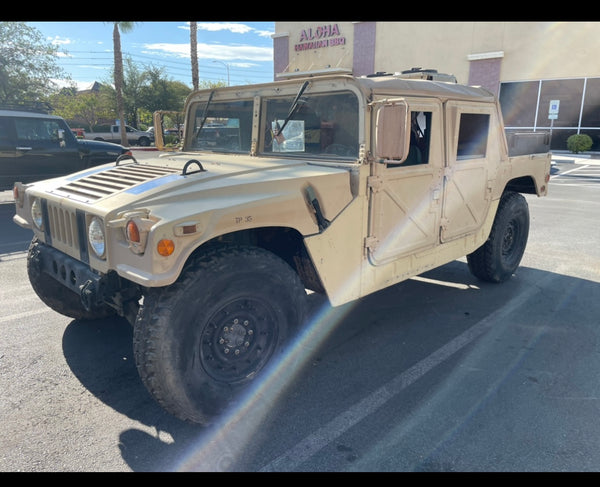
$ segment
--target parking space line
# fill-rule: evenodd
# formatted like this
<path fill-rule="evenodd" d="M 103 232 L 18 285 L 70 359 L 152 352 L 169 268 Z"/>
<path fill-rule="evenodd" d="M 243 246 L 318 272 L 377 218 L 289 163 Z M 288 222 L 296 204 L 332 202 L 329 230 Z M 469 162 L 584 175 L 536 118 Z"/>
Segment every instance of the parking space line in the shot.
<path fill-rule="evenodd" d="M 579 170 L 590 167 L 589 165 L 582 165 L 570 170 L 563 172 L 560 173 L 550 177 L 552 179 L 569 174 L 573 172 L 579 171 Z"/>
<path fill-rule="evenodd" d="M 306 437 L 290 449 L 261 468 L 260 472 L 271 471 L 291 471 L 339 437 L 368 416 L 374 413 L 394 397 L 434 368 L 465 347 L 491 328 L 494 324 L 505 319 L 543 289 L 543 282 L 551 278 L 551 273 L 536 286 L 532 286 L 507 303 L 501 308 L 484 318 L 467 330 L 425 358 L 372 393 L 350 407 L 312 434 Z"/>

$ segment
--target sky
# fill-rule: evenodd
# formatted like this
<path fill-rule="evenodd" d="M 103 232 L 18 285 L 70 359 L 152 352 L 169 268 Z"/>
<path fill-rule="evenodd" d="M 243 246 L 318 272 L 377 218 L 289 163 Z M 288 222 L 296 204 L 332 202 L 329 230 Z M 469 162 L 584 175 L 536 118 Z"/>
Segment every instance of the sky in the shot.
<path fill-rule="evenodd" d="M 273 41 L 271 36 L 275 30 L 275 22 L 215 22 L 197 22 L 198 59 L 200 80 L 238 85 L 273 81 Z M 80 88 L 95 81 L 112 83 L 113 50 L 112 22 L 89 21 L 46 22 L 25 22 L 35 28 L 45 37 L 47 42 L 59 46 L 60 53 L 57 62 Z M 147 67 L 162 67 L 168 79 L 182 82 L 192 88 L 190 53 L 190 34 L 189 21 L 147 22 L 136 22 L 130 32 L 121 34 L 121 44 L 124 58 L 129 57 L 142 70 Z"/>

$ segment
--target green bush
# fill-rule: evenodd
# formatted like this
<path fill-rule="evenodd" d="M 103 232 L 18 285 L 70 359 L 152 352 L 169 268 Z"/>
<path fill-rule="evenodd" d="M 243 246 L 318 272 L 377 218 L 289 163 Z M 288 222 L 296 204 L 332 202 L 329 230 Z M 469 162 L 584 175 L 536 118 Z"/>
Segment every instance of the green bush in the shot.
<path fill-rule="evenodd" d="M 576 134 L 568 137 L 567 142 L 567 147 L 571 152 L 576 153 L 587 151 L 593 146 L 593 142 L 590 136 L 586 134 Z"/>
<path fill-rule="evenodd" d="M 179 137 L 175 135 L 169 134 L 164 136 L 164 142 L 165 146 L 174 146 L 178 144 L 179 142 Z"/>

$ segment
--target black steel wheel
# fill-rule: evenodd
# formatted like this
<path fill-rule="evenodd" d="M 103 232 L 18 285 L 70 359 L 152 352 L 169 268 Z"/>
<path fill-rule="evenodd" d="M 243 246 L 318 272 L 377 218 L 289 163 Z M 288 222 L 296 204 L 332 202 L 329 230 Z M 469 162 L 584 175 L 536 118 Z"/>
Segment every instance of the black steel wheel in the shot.
<path fill-rule="evenodd" d="M 521 194 L 512 192 L 505 192 L 501 199 L 490 235 L 485 243 L 475 251 L 467 256 L 468 265 L 472 274 L 481 280 L 498 283 L 505 281 L 510 278 L 519 266 L 527 244 L 529 229 L 529 214 L 527 202 Z"/>
<path fill-rule="evenodd" d="M 239 393 L 265 370 L 268 363 L 280 354 L 293 331 L 304 319 L 306 303 L 306 292 L 298 276 L 285 262 L 269 252 L 252 246 L 214 249 L 192 259 L 177 282 L 167 287 L 148 289 L 134 325 L 134 356 L 142 381 L 153 396 L 167 411 L 181 419 L 197 423 L 208 424 L 237 398 Z"/>

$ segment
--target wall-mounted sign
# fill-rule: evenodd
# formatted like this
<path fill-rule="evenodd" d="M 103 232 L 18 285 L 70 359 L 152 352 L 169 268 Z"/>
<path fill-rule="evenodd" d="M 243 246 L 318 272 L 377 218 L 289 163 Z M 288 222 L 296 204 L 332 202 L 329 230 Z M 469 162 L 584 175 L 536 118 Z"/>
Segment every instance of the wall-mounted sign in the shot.
<path fill-rule="evenodd" d="M 342 45 L 346 44 L 346 38 L 341 35 L 338 24 L 328 24 L 309 28 L 301 30 L 299 43 L 294 46 L 294 51 L 303 51 Z"/>
<path fill-rule="evenodd" d="M 560 100 L 551 100 L 549 105 L 549 109 L 548 118 L 554 120 L 558 118 Z"/>

